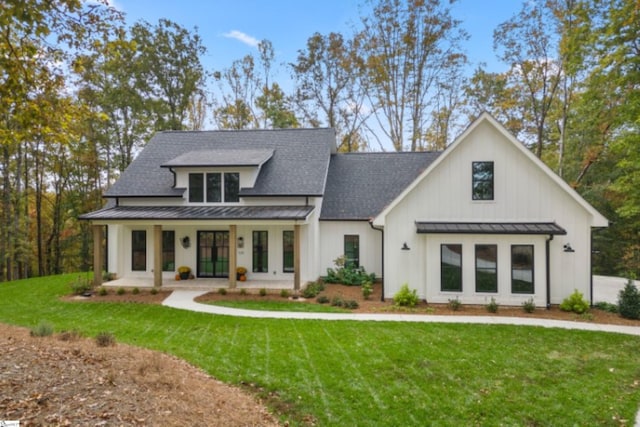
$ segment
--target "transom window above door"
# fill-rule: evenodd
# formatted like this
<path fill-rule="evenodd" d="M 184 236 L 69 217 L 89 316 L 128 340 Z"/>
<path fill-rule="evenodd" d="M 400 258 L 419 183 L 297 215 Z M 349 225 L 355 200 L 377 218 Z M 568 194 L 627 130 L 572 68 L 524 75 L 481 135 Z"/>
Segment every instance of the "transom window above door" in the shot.
<path fill-rule="evenodd" d="M 239 200 L 239 193 L 240 181 L 238 172 L 215 172 L 211 173 L 189 173 L 189 202 L 194 203 L 201 203 L 205 202 L 210 203 L 237 203 Z"/>

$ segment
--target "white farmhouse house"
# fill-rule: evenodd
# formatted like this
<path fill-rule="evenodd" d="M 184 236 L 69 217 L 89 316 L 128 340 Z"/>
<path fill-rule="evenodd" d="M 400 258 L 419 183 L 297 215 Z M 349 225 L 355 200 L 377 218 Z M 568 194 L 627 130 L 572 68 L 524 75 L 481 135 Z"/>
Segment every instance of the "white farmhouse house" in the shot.
<path fill-rule="evenodd" d="M 499 304 L 518 305 L 532 297 L 537 306 L 557 304 L 576 289 L 591 300 L 591 229 L 609 225 L 606 219 L 489 115 L 484 112 L 443 152 L 337 154 L 333 129 L 158 132 L 105 195 L 109 201 L 104 208 L 80 217 L 92 221 L 94 233 L 94 271 L 108 270 L 120 277 L 153 278 L 156 287 L 173 280 L 178 266 L 189 266 L 197 278 L 227 278 L 230 287 L 236 287 L 236 266 L 246 267 L 249 281 L 289 281 L 293 289 L 326 274 L 335 259 L 342 255 L 383 279 L 383 297 L 391 298 L 405 282 L 428 302 L 444 302 L 457 297 L 462 303 L 486 303 L 492 296 Z M 107 241 L 107 266 L 103 266 L 102 242 Z"/>

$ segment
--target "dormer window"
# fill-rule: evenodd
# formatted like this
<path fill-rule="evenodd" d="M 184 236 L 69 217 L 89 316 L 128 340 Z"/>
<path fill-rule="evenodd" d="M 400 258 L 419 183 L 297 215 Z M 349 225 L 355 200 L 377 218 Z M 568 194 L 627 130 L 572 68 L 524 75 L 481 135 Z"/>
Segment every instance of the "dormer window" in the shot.
<path fill-rule="evenodd" d="M 219 203 L 223 201 L 226 203 L 237 203 L 239 200 L 239 173 L 235 172 L 229 172 L 223 173 L 219 172 L 217 173 L 189 173 L 189 202 L 194 203 Z"/>
<path fill-rule="evenodd" d="M 479 201 L 494 200 L 494 162 L 490 161 L 480 161 L 478 162 L 472 162 L 472 199 Z"/>

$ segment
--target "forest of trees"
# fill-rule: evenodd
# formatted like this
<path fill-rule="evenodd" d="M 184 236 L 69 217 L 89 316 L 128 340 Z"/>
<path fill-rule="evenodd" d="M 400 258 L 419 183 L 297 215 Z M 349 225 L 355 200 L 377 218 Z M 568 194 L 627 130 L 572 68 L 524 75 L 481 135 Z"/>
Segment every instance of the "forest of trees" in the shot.
<path fill-rule="evenodd" d="M 127 25 L 121 13 L 104 3 L 80 0 L 5 0 L 0 9 L 0 281 L 89 269 L 92 257 L 90 225 L 77 216 L 103 206 L 102 193 L 128 165 L 154 132 L 162 130 L 335 127 L 340 151 L 394 150 L 399 151 L 442 150 L 479 112 L 488 111 L 612 222 L 608 229 L 594 231 L 594 268 L 597 273 L 640 277 L 640 6 L 636 0 L 523 0 L 521 11 L 494 29 L 494 53 L 508 71 L 501 73 L 488 72 L 482 64 L 470 64 L 462 47 L 468 36 L 461 23 L 452 17 L 449 0 L 362 0 L 361 16 L 350 34 L 311 34 L 292 64 L 276 65 L 273 43 L 263 39 L 254 55 L 238 58 L 222 70 L 206 70 L 201 61 L 207 51 L 196 31 L 166 19 Z M 274 81 L 280 67 L 286 67 L 291 82 Z"/>

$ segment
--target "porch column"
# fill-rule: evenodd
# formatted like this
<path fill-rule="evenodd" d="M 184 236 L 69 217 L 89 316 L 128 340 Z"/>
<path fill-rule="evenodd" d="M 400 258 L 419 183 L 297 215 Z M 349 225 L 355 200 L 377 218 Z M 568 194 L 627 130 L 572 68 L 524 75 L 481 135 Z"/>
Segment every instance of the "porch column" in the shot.
<path fill-rule="evenodd" d="M 103 254 L 102 245 L 104 236 L 103 229 L 104 226 L 100 225 L 92 225 L 93 239 L 93 271 L 94 269 L 93 285 L 97 287 L 101 286 L 102 282 L 103 258 Z"/>
<path fill-rule="evenodd" d="M 300 225 L 295 223 L 294 228 L 294 291 L 300 291 Z"/>
<path fill-rule="evenodd" d="M 154 237 L 154 287 L 162 287 L 162 240 L 163 235 L 162 230 L 162 225 L 154 225 L 153 229 Z"/>
<path fill-rule="evenodd" d="M 236 288 L 237 284 L 236 268 L 237 268 L 237 225 L 230 225 L 229 228 L 229 284 L 230 288 Z"/>

